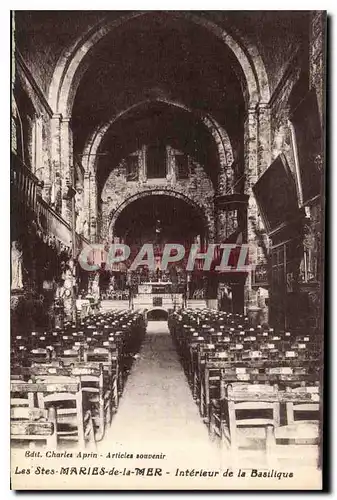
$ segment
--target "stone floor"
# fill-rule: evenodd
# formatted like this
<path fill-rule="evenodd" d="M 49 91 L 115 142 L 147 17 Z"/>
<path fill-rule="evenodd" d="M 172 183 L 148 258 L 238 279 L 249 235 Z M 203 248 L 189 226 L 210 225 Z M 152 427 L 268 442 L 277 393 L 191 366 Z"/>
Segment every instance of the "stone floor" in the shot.
<path fill-rule="evenodd" d="M 149 323 L 146 336 L 140 352 L 131 370 L 118 411 L 113 420 L 112 425 L 100 447 L 111 447 L 113 442 L 115 451 L 137 450 L 141 453 L 168 452 L 191 457 L 191 453 L 206 454 L 209 458 L 217 456 L 217 447 L 209 441 L 208 432 L 200 417 L 197 406 L 194 401 L 169 333 L 166 322 L 154 321 Z"/>

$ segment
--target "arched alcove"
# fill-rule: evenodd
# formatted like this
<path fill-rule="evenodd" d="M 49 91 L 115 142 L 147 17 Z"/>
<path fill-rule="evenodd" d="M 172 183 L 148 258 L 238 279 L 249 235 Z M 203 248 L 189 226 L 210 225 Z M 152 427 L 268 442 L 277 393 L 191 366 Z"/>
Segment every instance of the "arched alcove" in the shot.
<path fill-rule="evenodd" d="M 168 319 L 168 311 L 164 310 L 166 309 L 156 308 L 154 308 L 147 311 L 147 321 L 167 321 Z"/>

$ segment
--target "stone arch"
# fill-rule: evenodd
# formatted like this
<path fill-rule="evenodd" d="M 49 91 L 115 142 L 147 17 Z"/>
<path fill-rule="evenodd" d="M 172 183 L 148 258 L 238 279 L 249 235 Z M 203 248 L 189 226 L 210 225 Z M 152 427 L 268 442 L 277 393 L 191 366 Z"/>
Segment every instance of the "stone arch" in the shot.
<path fill-rule="evenodd" d="M 107 122 L 98 126 L 86 144 L 83 152 L 84 159 L 83 164 L 87 172 L 95 173 L 96 154 L 103 138 L 105 134 L 111 126 L 115 122 L 124 115 L 142 105 L 157 102 L 182 109 L 189 113 L 195 113 L 192 109 L 185 105 L 179 102 L 161 98 L 143 100 L 122 111 L 113 117 Z M 234 160 L 232 147 L 227 132 L 214 118 L 207 114 L 198 112 L 197 118 L 202 122 L 209 131 L 215 142 L 218 152 L 220 169 L 225 170 L 232 165 Z"/>
<path fill-rule="evenodd" d="M 168 318 L 168 312 L 165 308 L 161 307 L 152 307 L 146 311 L 146 319 L 148 320 L 152 320 L 152 316 L 156 316 L 158 313 L 163 317 L 165 317 L 166 322 Z"/>
<path fill-rule="evenodd" d="M 175 190 L 162 188 L 147 188 L 128 197 L 113 211 L 110 213 L 108 233 L 110 239 L 111 239 L 116 222 L 118 218 L 124 209 L 129 205 L 135 201 L 142 199 L 149 196 L 158 195 L 164 195 L 184 201 L 188 205 L 199 214 L 205 229 L 205 234 L 206 238 L 211 236 L 213 232 L 212 227 L 212 222 L 206 214 L 203 206 L 198 204 L 193 200 L 187 196 L 180 192 Z"/>
<path fill-rule="evenodd" d="M 128 14 L 112 21 L 105 19 L 88 29 L 86 33 L 76 40 L 74 44 L 64 52 L 57 63 L 49 89 L 48 100 L 53 112 L 61 114 L 65 118 L 70 116 L 73 102 L 77 87 L 86 68 L 85 57 L 96 44 L 100 40 L 110 32 L 127 22 L 138 17 L 153 14 L 150 10 Z M 186 12 L 174 12 L 174 16 L 185 19 L 208 30 L 212 34 L 222 41 L 233 53 L 242 69 L 246 82 L 249 106 L 262 102 L 268 103 L 270 96 L 267 74 L 262 60 L 256 48 L 250 41 L 247 47 L 242 45 L 228 32 L 213 22 L 197 14 Z"/>

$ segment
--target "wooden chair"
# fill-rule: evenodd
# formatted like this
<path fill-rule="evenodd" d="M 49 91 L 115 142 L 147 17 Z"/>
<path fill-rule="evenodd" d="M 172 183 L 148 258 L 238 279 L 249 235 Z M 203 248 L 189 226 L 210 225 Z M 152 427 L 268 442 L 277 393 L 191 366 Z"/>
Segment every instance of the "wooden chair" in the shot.
<path fill-rule="evenodd" d="M 204 382 L 203 384 L 205 362 L 208 355 L 215 352 L 215 344 L 199 343 L 196 347 L 195 351 L 191 350 L 191 354 L 193 355 L 191 367 L 192 367 L 191 374 L 191 384 L 194 398 L 200 406 L 200 412 L 203 417 L 205 415 L 203 407 L 204 401 L 203 402 L 204 394 Z"/>
<path fill-rule="evenodd" d="M 220 390 L 220 379 L 221 377 L 220 372 L 222 368 L 228 364 L 229 354 L 225 351 L 208 353 L 207 358 L 204 363 L 202 369 L 200 367 L 200 386 L 199 384 L 200 397 L 199 408 L 200 414 L 204 419 L 205 423 L 210 424 L 211 406 L 211 402 L 216 406 L 216 402 L 219 398 Z"/>
<path fill-rule="evenodd" d="M 11 441 L 29 441 L 30 447 L 38 441 L 46 441 L 48 449 L 57 449 L 56 421 L 55 409 L 44 410 L 35 406 L 36 385 L 31 382 L 25 382 L 18 380 L 11 380 Z"/>
<path fill-rule="evenodd" d="M 71 348 L 62 349 L 58 350 L 56 356 L 59 361 L 64 365 L 62 366 L 67 366 L 77 363 L 75 362 L 80 362 L 82 359 L 83 354 L 83 350 L 82 346 L 78 345 L 73 345 L 73 347 Z"/>
<path fill-rule="evenodd" d="M 51 350 L 45 347 L 41 348 L 37 348 L 31 349 L 29 353 L 28 354 L 28 359 L 30 363 L 44 363 L 48 362 L 51 358 Z"/>
<path fill-rule="evenodd" d="M 247 383 L 251 382 L 256 383 L 259 381 L 260 374 L 260 370 L 258 367 L 250 366 L 234 366 L 231 362 L 222 364 L 216 363 L 213 358 L 210 362 L 214 366 L 218 364 L 220 373 L 220 379 L 218 383 L 219 387 L 219 399 L 214 399 L 214 394 L 210 399 L 210 421 L 209 432 L 212 440 L 216 437 L 220 438 L 220 443 L 223 444 L 223 440 L 226 436 L 226 428 L 228 438 L 228 419 L 226 419 L 226 413 L 224 406 L 227 386 L 230 384 L 246 382 Z M 243 365 L 240 361 L 239 365 Z M 218 353 L 219 355 L 225 353 Z"/>
<path fill-rule="evenodd" d="M 34 392 L 32 390 L 32 385 L 24 381 L 21 372 L 16 374 L 13 378 L 11 373 L 11 384 L 10 389 L 11 395 L 11 399 L 10 401 L 11 407 L 25 407 L 34 408 L 35 404 Z"/>
<path fill-rule="evenodd" d="M 112 404 L 111 411 L 116 411 L 119 403 L 119 398 L 123 389 L 123 375 L 120 369 L 118 353 L 115 348 L 103 347 L 97 347 L 92 349 L 88 348 L 84 350 L 83 355 L 84 359 L 84 363 L 89 363 L 93 366 L 102 366 L 103 368 L 104 379 L 105 379 L 110 392 L 110 397 Z"/>
<path fill-rule="evenodd" d="M 29 441 L 33 445 L 37 441 L 46 441 L 46 445 L 48 449 L 57 449 L 56 421 L 55 410 L 52 408 L 45 410 L 39 408 L 19 407 L 13 407 L 11 410 L 11 441 Z"/>
<path fill-rule="evenodd" d="M 73 440 L 78 441 L 78 446 L 84 448 L 87 442 L 94 447 L 95 443 L 94 428 L 90 409 L 84 400 L 82 390 L 80 384 L 76 378 L 70 377 L 56 376 L 54 380 L 50 379 L 45 383 L 35 383 L 36 388 L 39 408 L 46 409 L 52 407 L 56 410 L 57 432 L 58 439 Z"/>
<path fill-rule="evenodd" d="M 82 363 L 74 366 L 72 370 L 72 376 L 76 376 L 80 381 L 82 390 L 88 398 L 91 408 L 92 418 L 96 425 L 95 440 L 98 441 L 102 440 L 104 436 L 106 426 L 111 424 L 112 412 L 112 394 L 110 388 L 110 384 L 108 385 L 104 383 L 104 377 L 103 366 L 101 363 L 99 366 L 87 363 Z"/>
<path fill-rule="evenodd" d="M 230 445 L 232 450 L 238 449 L 238 441 L 237 428 L 265 428 L 266 446 L 267 450 L 271 446 L 272 434 L 272 429 L 280 425 L 280 407 L 278 399 L 278 391 L 277 387 L 261 384 L 234 383 L 227 386 L 225 399 L 227 402 L 227 413 Z M 243 414 L 240 418 L 238 412 Z"/>
<path fill-rule="evenodd" d="M 288 388 L 284 396 L 286 407 L 286 425 L 275 427 L 273 433 L 273 448 L 279 440 L 284 444 L 302 444 L 317 445 L 319 440 L 320 405 L 319 402 L 319 388 L 317 385 L 306 387 Z M 308 420 L 308 414 L 310 417 Z"/>
<path fill-rule="evenodd" d="M 91 364 L 82 362 L 70 365 L 66 367 L 58 367 L 46 365 L 31 368 L 31 374 L 34 378 L 36 382 L 50 383 L 55 382 L 67 382 L 70 377 L 75 377 L 78 381 L 90 407 L 92 418 L 95 424 L 95 440 L 98 441 L 102 439 L 105 431 L 106 425 L 111 423 L 112 409 L 111 392 L 104 382 L 103 369 L 103 365 Z"/>

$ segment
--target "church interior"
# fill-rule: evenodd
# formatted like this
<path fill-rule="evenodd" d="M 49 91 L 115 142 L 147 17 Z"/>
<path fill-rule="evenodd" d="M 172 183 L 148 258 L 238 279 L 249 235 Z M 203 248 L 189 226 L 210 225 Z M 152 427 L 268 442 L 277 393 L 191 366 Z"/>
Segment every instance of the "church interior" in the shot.
<path fill-rule="evenodd" d="M 63 450 L 73 444 L 107 451 L 113 442 L 156 443 L 169 433 L 176 446 L 196 450 L 196 455 L 231 457 L 241 451 L 248 463 L 288 455 L 294 459 L 296 450 L 315 467 L 321 467 L 324 288 L 324 157 L 325 13 L 320 11 L 16 11 L 12 13 L 11 154 L 11 436 L 13 446 L 47 445 L 48 449 Z M 164 246 L 169 243 L 206 248 L 209 244 L 248 245 L 251 270 L 205 271 L 201 261 L 189 272 L 183 259 L 162 271 L 160 264 Z M 146 243 L 154 244 L 156 268 L 105 265 L 107 252 L 111 244 L 126 244 L 134 253 Z M 82 269 L 78 257 L 88 245 L 93 247 L 91 258 L 99 263 L 93 271 Z"/>

